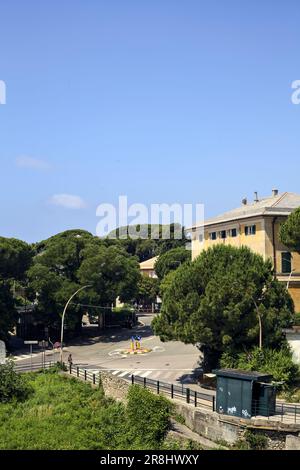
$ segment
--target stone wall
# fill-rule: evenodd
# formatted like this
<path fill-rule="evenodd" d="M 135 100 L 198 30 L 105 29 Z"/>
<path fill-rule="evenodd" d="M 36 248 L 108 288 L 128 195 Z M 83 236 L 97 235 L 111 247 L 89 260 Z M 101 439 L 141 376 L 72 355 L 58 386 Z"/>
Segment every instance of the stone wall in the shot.
<path fill-rule="evenodd" d="M 286 450 L 300 450 L 300 437 L 298 436 L 288 435 L 286 438 Z"/>
<path fill-rule="evenodd" d="M 249 420 L 230 416 L 220 415 L 207 408 L 207 409 L 196 408 L 175 398 L 172 402 L 175 408 L 177 414 L 181 415 L 185 420 L 185 424 L 190 430 L 207 439 L 216 443 L 225 442 L 229 445 L 235 444 L 238 440 L 242 438 L 246 430 L 250 430 L 255 433 L 263 434 L 267 437 L 269 449 L 277 450 L 284 449 L 287 441 L 287 447 L 300 446 L 300 424 L 290 424 L 258 418 Z M 130 383 L 105 371 L 101 371 L 100 374 L 102 386 L 106 396 L 126 403 L 126 398 Z M 64 374 L 70 377 L 69 373 Z"/>
<path fill-rule="evenodd" d="M 124 380 L 118 378 L 107 372 L 101 371 L 100 375 L 101 381 L 105 395 L 114 399 L 120 401 L 126 402 L 126 398 L 127 394 L 130 384 Z"/>

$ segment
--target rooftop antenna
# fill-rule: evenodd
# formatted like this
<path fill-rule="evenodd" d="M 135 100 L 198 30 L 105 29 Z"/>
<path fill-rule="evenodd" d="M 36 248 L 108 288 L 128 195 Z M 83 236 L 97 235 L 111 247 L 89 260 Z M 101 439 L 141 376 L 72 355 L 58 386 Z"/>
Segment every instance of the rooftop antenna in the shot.
<path fill-rule="evenodd" d="M 254 202 L 257 202 L 255 203 L 259 202 L 258 196 L 258 192 L 256 190 L 254 193 Z"/>

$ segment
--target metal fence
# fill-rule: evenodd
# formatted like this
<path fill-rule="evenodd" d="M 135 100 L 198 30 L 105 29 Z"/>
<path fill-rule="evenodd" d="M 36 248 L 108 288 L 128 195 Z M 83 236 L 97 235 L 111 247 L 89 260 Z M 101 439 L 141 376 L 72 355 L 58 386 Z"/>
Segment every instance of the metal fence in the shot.
<path fill-rule="evenodd" d="M 20 373 L 24 372 L 37 371 L 41 370 L 48 369 L 54 366 L 56 364 L 52 361 L 47 361 L 43 362 L 35 362 L 31 364 L 15 364 L 14 367 L 15 371 Z"/>
<path fill-rule="evenodd" d="M 132 375 L 131 378 L 131 384 L 137 384 L 144 387 L 156 392 L 157 394 L 161 394 L 166 395 L 172 399 L 178 399 L 183 401 L 196 407 L 203 407 L 215 411 L 215 396 L 199 392 L 191 389 L 182 385 L 178 385 L 170 383 L 166 383 L 156 380 L 150 379 L 145 377 L 141 377 Z"/>
<path fill-rule="evenodd" d="M 172 399 L 179 399 L 196 407 L 205 407 L 214 411 L 215 409 L 215 397 L 211 395 L 195 391 L 181 385 L 181 386 L 174 384 L 166 383 L 150 379 L 149 378 L 132 375 L 130 383 L 140 385 L 153 391 L 154 391 L 158 394 L 162 394 L 166 395 Z M 97 385 L 101 383 L 100 371 L 96 374 L 85 369 L 72 365 L 67 368 L 71 376 L 72 375 L 94 384 Z"/>
<path fill-rule="evenodd" d="M 256 400 L 252 402 L 252 416 L 256 418 L 260 418 L 261 417 L 269 419 L 267 420 L 278 421 L 294 424 L 300 423 L 300 405 L 293 404 L 289 404 L 277 401 L 275 405 L 265 405 Z"/>
<path fill-rule="evenodd" d="M 158 394 L 161 394 L 174 399 L 180 400 L 192 406 L 216 411 L 216 407 L 215 396 L 197 391 L 191 389 L 183 385 L 171 384 L 143 377 L 131 375 L 131 384 L 136 384 L 152 391 Z M 265 406 L 258 402 L 253 402 L 252 411 L 252 417 L 266 419 L 273 421 L 294 424 L 300 423 L 300 405 L 276 402 L 275 408 Z M 63 363 L 64 368 L 70 375 L 95 385 L 100 385 L 101 381 L 101 370 L 97 373 L 71 364 L 67 366 Z M 47 369 L 57 364 L 51 361 L 38 363 L 21 365 L 23 364 L 15 364 L 15 370 L 20 373 L 25 372 L 42 370 Z"/>
<path fill-rule="evenodd" d="M 100 385 L 101 381 L 100 374 L 100 370 L 97 374 L 86 369 L 83 369 L 77 366 L 69 365 L 68 370 L 70 374 L 76 377 L 93 384 L 94 385 Z"/>

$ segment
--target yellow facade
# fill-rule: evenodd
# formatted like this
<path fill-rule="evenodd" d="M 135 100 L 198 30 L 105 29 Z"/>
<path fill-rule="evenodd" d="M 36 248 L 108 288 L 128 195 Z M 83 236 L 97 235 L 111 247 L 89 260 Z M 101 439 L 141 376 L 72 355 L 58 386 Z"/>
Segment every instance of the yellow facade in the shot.
<path fill-rule="evenodd" d="M 203 238 L 194 234 L 192 241 L 192 259 L 195 259 L 201 252 L 218 243 L 239 247 L 246 246 L 262 256 L 265 260 L 270 259 L 275 267 L 278 279 L 289 287 L 289 291 L 294 301 L 296 312 L 300 312 L 300 255 L 296 253 L 292 253 L 292 273 L 282 273 L 282 260 L 289 251 L 285 246 L 281 244 L 279 237 L 279 228 L 286 218 L 281 216 L 260 216 L 256 217 L 243 218 L 238 220 L 205 224 Z M 255 226 L 255 233 L 246 235 L 246 227 L 252 227 Z M 232 230 L 236 230 L 236 236 L 232 237 Z M 226 233 L 226 238 L 222 238 L 224 230 Z M 210 239 L 215 232 L 216 239 Z"/>

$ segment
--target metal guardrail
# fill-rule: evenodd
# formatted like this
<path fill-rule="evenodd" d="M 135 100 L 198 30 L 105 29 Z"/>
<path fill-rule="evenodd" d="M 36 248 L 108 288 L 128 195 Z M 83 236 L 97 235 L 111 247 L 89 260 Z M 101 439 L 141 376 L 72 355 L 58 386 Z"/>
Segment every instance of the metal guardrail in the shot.
<path fill-rule="evenodd" d="M 156 392 L 158 394 L 163 394 L 168 396 L 172 399 L 178 399 L 183 401 L 196 407 L 202 407 L 215 411 L 215 396 L 214 396 L 196 391 L 182 385 L 181 386 L 174 384 L 167 383 L 151 379 L 145 377 L 141 377 L 132 375 L 131 378 L 131 384 L 137 384 Z"/>
<path fill-rule="evenodd" d="M 51 361 L 48 361 L 44 362 L 35 362 L 31 364 L 15 364 L 14 367 L 15 371 L 18 372 L 25 372 L 36 371 L 41 370 L 48 369 L 55 365 L 55 363 Z"/>
<path fill-rule="evenodd" d="M 182 385 L 171 384 L 143 377 L 131 375 L 131 383 L 136 384 L 162 395 L 166 395 L 172 399 L 179 399 L 192 406 L 196 407 L 209 409 L 216 412 L 215 396 L 196 391 Z M 278 403 L 273 407 L 267 407 L 257 402 L 253 402 L 252 413 L 252 417 L 263 418 L 273 421 L 294 424 L 300 423 L 300 405 L 295 405 L 283 403 Z M 72 364 L 68 366 L 63 362 L 63 365 L 70 375 L 95 385 L 100 385 L 101 381 L 101 369 L 98 374 Z M 18 373 L 48 369 L 58 363 L 50 361 L 43 363 L 23 364 L 16 364 L 15 369 Z"/>
<path fill-rule="evenodd" d="M 277 420 L 277 421 L 294 423 L 295 424 L 300 423 L 300 405 L 281 403 L 276 403 L 275 405 L 271 406 L 264 405 L 260 403 L 257 400 L 252 402 L 252 417 L 264 417 L 270 420 Z"/>
<path fill-rule="evenodd" d="M 196 407 L 205 407 L 214 411 L 215 411 L 215 397 L 208 394 L 200 393 L 183 386 L 158 381 L 143 377 L 131 375 L 131 383 L 134 384 L 140 385 L 153 391 L 156 391 L 157 394 L 164 394 L 168 396 L 172 399 L 179 399 Z M 71 365 L 68 368 L 69 374 L 78 378 L 82 379 L 95 385 L 99 385 L 101 382 L 101 369 L 98 374 L 91 372 L 87 369 L 83 369 L 77 366 Z"/>

